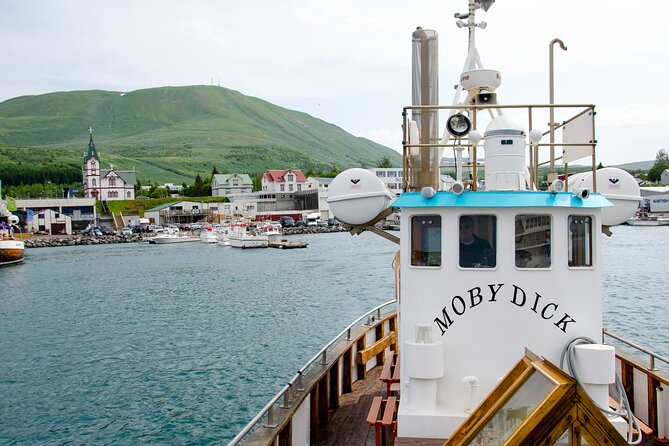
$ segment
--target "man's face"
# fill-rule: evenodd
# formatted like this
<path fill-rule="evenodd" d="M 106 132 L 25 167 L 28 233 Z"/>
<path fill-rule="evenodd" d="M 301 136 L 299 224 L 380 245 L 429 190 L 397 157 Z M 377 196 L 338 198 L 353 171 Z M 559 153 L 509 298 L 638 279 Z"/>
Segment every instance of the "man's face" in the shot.
<path fill-rule="evenodd" d="M 467 242 L 471 241 L 473 238 L 473 225 L 470 221 L 466 220 L 462 221 L 461 220 L 459 226 L 460 238 L 461 240 Z"/>

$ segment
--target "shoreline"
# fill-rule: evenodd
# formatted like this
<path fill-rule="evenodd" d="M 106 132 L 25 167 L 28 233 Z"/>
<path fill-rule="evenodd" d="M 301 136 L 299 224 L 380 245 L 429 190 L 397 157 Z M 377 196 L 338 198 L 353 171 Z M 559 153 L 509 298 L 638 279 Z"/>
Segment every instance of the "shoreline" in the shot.
<path fill-rule="evenodd" d="M 150 236 L 156 234 L 135 234 L 122 236 L 120 235 L 112 235 L 95 237 L 93 236 L 83 236 L 79 234 L 73 235 L 33 235 L 31 238 L 24 240 L 26 248 L 58 247 L 65 246 L 100 245 L 107 244 L 130 243 L 137 243 L 142 242 L 144 236 Z M 349 231 L 346 227 L 338 226 L 326 227 L 320 226 L 288 228 L 283 229 L 282 236 L 288 236 L 304 234 L 313 234 L 342 232 Z"/>

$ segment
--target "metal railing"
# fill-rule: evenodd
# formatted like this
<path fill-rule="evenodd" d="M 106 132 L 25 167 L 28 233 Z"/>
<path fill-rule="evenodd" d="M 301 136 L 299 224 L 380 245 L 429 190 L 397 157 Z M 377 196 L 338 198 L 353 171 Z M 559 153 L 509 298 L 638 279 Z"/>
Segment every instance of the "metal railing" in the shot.
<path fill-rule="evenodd" d="M 364 314 L 353 322 L 333 339 L 306 363 L 296 374 L 266 405 L 228 444 L 228 446 L 234 446 L 240 443 L 254 428 L 263 418 L 267 414 L 267 427 L 276 427 L 273 422 L 273 412 L 274 406 L 282 397 L 286 400 L 290 398 L 292 392 L 305 390 L 302 386 L 302 375 L 311 367 L 318 362 L 318 364 L 327 364 L 327 351 L 345 336 L 345 340 L 350 340 L 352 331 L 361 321 L 365 320 L 365 325 L 373 325 L 375 316 L 379 320 L 381 317 L 381 310 L 388 306 L 396 304 L 397 300 L 392 300 L 378 306 Z"/>
<path fill-rule="evenodd" d="M 655 353 L 647 349 L 609 332 L 605 327 L 602 332 L 603 336 L 603 343 L 605 343 L 607 336 L 616 340 L 626 345 L 635 349 L 639 352 L 649 355 L 649 371 L 657 371 L 658 369 L 655 364 L 656 360 L 658 360 L 668 365 L 669 365 L 669 359 Z"/>

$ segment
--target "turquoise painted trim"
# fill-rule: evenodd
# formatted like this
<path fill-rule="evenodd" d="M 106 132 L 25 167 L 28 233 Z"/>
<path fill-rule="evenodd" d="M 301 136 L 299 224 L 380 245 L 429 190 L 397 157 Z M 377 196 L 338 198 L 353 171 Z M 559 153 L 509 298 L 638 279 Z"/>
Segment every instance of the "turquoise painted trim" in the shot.
<path fill-rule="evenodd" d="M 419 192 L 404 192 L 390 206 L 401 208 L 440 207 L 488 208 L 533 207 L 558 207 L 581 208 L 601 208 L 614 206 L 600 193 L 592 193 L 587 199 L 583 200 L 567 192 L 558 193 L 527 191 L 511 191 L 507 192 L 497 191 L 465 191 L 461 195 L 457 195 L 452 192 L 438 192 L 431 198 L 423 198 Z"/>

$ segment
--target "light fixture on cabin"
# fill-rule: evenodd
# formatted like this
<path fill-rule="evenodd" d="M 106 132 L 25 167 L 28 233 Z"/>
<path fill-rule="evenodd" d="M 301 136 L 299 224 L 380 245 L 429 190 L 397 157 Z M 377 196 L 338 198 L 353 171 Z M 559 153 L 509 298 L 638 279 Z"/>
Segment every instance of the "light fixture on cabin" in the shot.
<path fill-rule="evenodd" d="M 458 113 L 451 116 L 447 119 L 447 129 L 450 134 L 457 138 L 460 138 L 468 134 L 471 129 L 471 122 L 468 117 L 460 113 Z"/>

